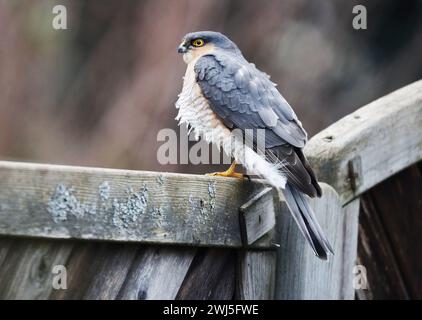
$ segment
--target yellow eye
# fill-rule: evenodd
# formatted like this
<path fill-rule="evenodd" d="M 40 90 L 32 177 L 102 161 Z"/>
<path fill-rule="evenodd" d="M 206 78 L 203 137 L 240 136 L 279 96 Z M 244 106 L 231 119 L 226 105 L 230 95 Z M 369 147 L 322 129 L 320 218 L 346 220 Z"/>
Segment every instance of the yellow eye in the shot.
<path fill-rule="evenodd" d="M 192 45 L 196 47 L 200 47 L 204 45 L 204 40 L 202 39 L 198 39 L 200 38 L 196 39 L 192 41 Z"/>

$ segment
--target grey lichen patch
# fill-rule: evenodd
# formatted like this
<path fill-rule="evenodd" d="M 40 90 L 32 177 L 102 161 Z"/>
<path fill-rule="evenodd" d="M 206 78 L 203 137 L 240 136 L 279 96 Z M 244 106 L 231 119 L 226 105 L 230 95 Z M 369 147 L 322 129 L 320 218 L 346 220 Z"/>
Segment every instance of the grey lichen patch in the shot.
<path fill-rule="evenodd" d="M 201 198 L 194 197 L 192 194 L 189 194 L 188 203 L 189 203 L 189 207 L 193 217 L 195 216 L 195 212 L 198 212 L 202 214 L 206 213 L 205 210 L 206 209 L 205 206 L 204 200 Z"/>
<path fill-rule="evenodd" d="M 84 212 L 92 215 L 95 215 L 97 211 L 97 207 L 95 203 L 86 203 L 81 205 L 84 207 Z"/>
<path fill-rule="evenodd" d="M 117 199 L 113 199 L 113 215 L 112 220 L 113 224 L 117 227 L 126 229 L 132 224 L 137 221 L 140 216 L 146 213 L 148 204 L 148 189 L 145 183 L 142 188 L 136 193 L 131 186 L 126 191 L 126 198 L 120 201 Z"/>
<path fill-rule="evenodd" d="M 208 207 L 206 202 L 202 199 L 199 199 L 199 205 L 200 215 L 194 215 L 194 219 L 195 219 L 197 225 L 210 225 L 211 218 L 210 218 L 209 214 L 211 211 L 206 207 Z"/>
<path fill-rule="evenodd" d="M 188 200 L 190 210 L 189 221 L 186 222 L 191 226 L 209 225 L 211 219 L 210 214 L 211 212 L 209 202 L 204 200 L 203 198 L 194 197 L 191 193 Z M 193 235 L 197 232 L 196 228 L 192 228 L 191 231 Z"/>
<path fill-rule="evenodd" d="M 154 226 L 159 227 L 163 227 L 164 216 L 165 212 L 160 206 L 156 207 L 154 206 L 151 211 L 150 213 L 153 220 Z"/>
<path fill-rule="evenodd" d="M 95 214 L 97 209 L 95 203 L 83 203 L 79 201 L 75 194 L 75 190 L 71 187 L 67 187 L 66 185 L 62 184 L 58 184 L 53 194 L 50 198 L 47 204 L 47 210 L 51 215 L 53 219 L 56 223 L 67 220 L 70 214 L 76 218 L 83 217 L 85 213 L 91 214 Z"/>
<path fill-rule="evenodd" d="M 100 199 L 102 202 L 106 202 L 109 198 L 110 194 L 110 186 L 108 182 L 106 181 L 104 181 L 104 182 L 100 184 L 99 189 L 99 193 Z"/>
<path fill-rule="evenodd" d="M 157 217 L 162 216 L 162 211 L 161 207 L 153 207 L 153 209 L 151 211 L 152 216 Z"/>
<path fill-rule="evenodd" d="M 5 203 L 0 203 L 0 212 L 6 211 L 10 209 L 9 204 Z"/>
<path fill-rule="evenodd" d="M 201 214 L 205 214 L 207 213 L 206 210 L 206 205 L 205 201 L 201 198 L 200 200 L 199 198 L 199 205 Z"/>
<path fill-rule="evenodd" d="M 191 194 L 189 194 L 188 203 L 189 203 L 189 207 L 192 209 L 196 208 L 195 207 L 195 200 L 193 195 Z"/>
<path fill-rule="evenodd" d="M 213 213 L 216 206 L 216 182 L 211 180 L 208 184 L 208 195 L 207 199 L 195 197 L 191 194 L 189 194 L 188 203 L 193 216 L 196 216 L 195 211 L 200 213 L 201 219 L 203 220 L 207 218 L 208 214 Z"/>
<path fill-rule="evenodd" d="M 216 181 L 211 181 L 208 183 L 208 187 L 209 203 L 210 209 L 212 212 L 215 208 L 216 202 Z"/>
<path fill-rule="evenodd" d="M 163 175 L 164 174 L 159 174 L 156 179 L 158 185 L 160 186 L 164 185 L 166 179 L 165 178 Z"/>

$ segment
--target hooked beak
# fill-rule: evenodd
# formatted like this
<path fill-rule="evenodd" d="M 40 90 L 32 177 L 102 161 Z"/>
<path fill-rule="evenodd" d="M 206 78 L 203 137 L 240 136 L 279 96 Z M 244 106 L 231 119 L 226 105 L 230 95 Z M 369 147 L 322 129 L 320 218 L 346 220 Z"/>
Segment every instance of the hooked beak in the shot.
<path fill-rule="evenodd" d="M 188 51 L 187 46 L 185 42 L 182 42 L 178 47 L 178 53 L 184 54 L 185 53 Z"/>

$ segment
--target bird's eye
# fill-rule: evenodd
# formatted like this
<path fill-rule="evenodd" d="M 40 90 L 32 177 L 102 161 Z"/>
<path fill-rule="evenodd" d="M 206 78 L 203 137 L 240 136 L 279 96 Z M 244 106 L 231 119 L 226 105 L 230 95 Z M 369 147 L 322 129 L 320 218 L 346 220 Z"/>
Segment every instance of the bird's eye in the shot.
<path fill-rule="evenodd" d="M 196 47 L 200 47 L 204 45 L 204 40 L 202 39 L 198 39 L 200 38 L 196 39 L 192 41 L 192 45 Z"/>

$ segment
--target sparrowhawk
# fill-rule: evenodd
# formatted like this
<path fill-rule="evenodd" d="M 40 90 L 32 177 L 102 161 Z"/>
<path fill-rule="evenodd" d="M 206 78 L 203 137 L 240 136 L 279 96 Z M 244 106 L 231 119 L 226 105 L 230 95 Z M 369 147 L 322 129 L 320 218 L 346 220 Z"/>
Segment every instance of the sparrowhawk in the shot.
<path fill-rule="evenodd" d="M 307 197 L 321 196 L 321 190 L 314 173 L 302 150 L 307 140 L 307 135 L 295 113 L 268 76 L 246 60 L 235 43 L 221 33 L 209 31 L 201 31 L 187 34 L 178 48 L 178 52 L 183 54 L 183 58 L 187 65 L 182 91 L 175 106 L 179 109 L 177 120 L 188 125 L 200 136 L 210 143 L 214 143 L 235 160 L 227 171 L 215 175 L 240 177 L 244 175 L 235 172 L 236 163 L 240 163 L 249 171 L 261 177 L 283 194 L 289 208 L 302 233 L 318 257 L 326 259 L 328 254 L 333 254 L 332 247 L 323 233 L 309 204 Z M 240 137 L 236 132 L 246 133 L 251 128 L 251 144 L 232 142 Z M 258 143 L 258 132 L 264 132 L 263 144 Z"/>

